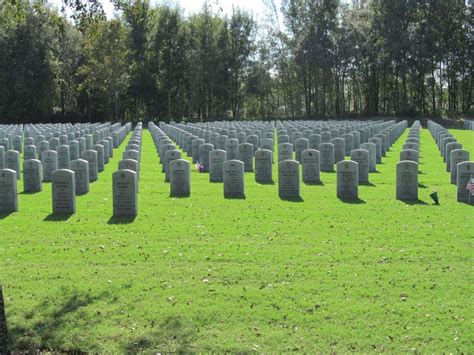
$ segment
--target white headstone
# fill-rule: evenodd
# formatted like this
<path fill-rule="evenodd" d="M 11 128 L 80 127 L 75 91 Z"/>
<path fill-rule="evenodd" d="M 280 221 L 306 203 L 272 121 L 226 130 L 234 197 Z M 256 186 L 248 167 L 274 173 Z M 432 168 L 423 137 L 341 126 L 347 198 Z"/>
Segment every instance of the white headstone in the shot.
<path fill-rule="evenodd" d="M 138 186 L 137 173 L 130 170 L 117 170 L 113 175 L 113 217 L 128 216 L 136 216 L 138 213 L 138 200 L 137 195 L 138 193 L 137 184 Z"/>
<path fill-rule="evenodd" d="M 70 162 L 70 168 L 75 174 L 75 183 L 76 195 L 81 195 L 89 193 L 89 164 L 87 160 L 81 159 L 77 159 Z"/>
<path fill-rule="evenodd" d="M 24 192 L 38 192 L 42 191 L 42 164 L 40 160 L 34 159 L 27 159 L 29 160 L 24 160 L 23 165 L 23 180 Z"/>
<path fill-rule="evenodd" d="M 302 152 L 302 178 L 303 182 L 307 183 L 307 184 L 320 183 L 320 151 L 312 149 L 309 149 Z"/>
<path fill-rule="evenodd" d="M 0 213 L 18 212 L 18 203 L 17 182 L 16 171 L 9 169 L 0 169 Z"/>
<path fill-rule="evenodd" d="M 98 180 L 98 166 L 97 155 L 97 151 L 93 150 L 86 150 L 81 153 L 81 159 L 88 161 L 89 167 L 89 182 L 92 182 Z"/>
<path fill-rule="evenodd" d="M 285 160 L 278 163 L 278 175 L 279 197 L 283 199 L 295 199 L 300 197 L 300 189 L 299 166 L 299 162 L 292 160 Z"/>
<path fill-rule="evenodd" d="M 170 166 L 170 197 L 186 197 L 190 196 L 191 191 L 190 176 L 190 164 L 187 160 L 183 159 L 179 159 L 171 161 Z"/>
<path fill-rule="evenodd" d="M 255 154 L 255 179 L 257 183 L 273 183 L 272 172 L 272 156 L 273 154 L 271 150 L 263 149 L 259 149 Z"/>
<path fill-rule="evenodd" d="M 226 151 L 219 149 L 214 149 L 209 154 L 209 176 L 210 182 L 223 182 L 223 165 L 226 160 Z"/>
<path fill-rule="evenodd" d="M 57 152 L 52 150 L 47 150 L 42 153 L 43 175 L 43 181 L 48 182 L 52 181 L 52 173 L 58 169 L 58 163 Z"/>
<path fill-rule="evenodd" d="M 224 164 L 224 198 L 245 198 L 244 170 L 244 162 L 237 160 L 227 160 Z"/>
<path fill-rule="evenodd" d="M 341 199 L 358 199 L 358 166 L 357 162 L 346 160 L 340 162 L 336 164 L 337 178 L 337 197 Z"/>
<path fill-rule="evenodd" d="M 411 161 L 401 161 L 396 164 L 396 198 L 400 200 L 418 200 L 418 163 Z"/>
<path fill-rule="evenodd" d="M 351 151 L 350 157 L 352 161 L 354 161 L 358 163 L 358 182 L 361 183 L 369 183 L 369 153 L 367 150 L 361 149 L 355 149 Z"/>
<path fill-rule="evenodd" d="M 75 175 L 72 170 L 64 169 L 60 169 L 52 172 L 52 208 L 54 214 L 74 214 L 76 211 L 75 182 Z"/>
<path fill-rule="evenodd" d="M 474 161 L 464 161 L 457 165 L 457 202 L 463 202 L 467 203 L 474 204 L 474 197 L 467 188 L 467 185 L 474 176 Z"/>

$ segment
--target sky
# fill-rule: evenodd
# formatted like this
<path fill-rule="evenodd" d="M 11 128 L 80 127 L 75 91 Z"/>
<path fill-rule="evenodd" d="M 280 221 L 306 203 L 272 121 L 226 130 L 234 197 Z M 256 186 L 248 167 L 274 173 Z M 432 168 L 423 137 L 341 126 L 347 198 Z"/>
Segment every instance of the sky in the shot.
<path fill-rule="evenodd" d="M 264 14 L 267 10 L 263 0 L 209 0 L 209 3 L 213 10 L 221 13 L 224 15 L 230 15 L 232 12 L 232 7 L 235 6 L 253 13 L 254 17 L 258 21 L 263 20 Z M 201 11 L 204 0 L 167 0 L 165 1 L 161 0 L 150 0 L 150 4 L 154 5 L 160 3 L 177 4 L 184 9 L 185 16 Z M 106 14 L 109 19 L 114 17 L 114 9 L 112 3 L 108 0 L 100 0 Z M 62 0 L 48 0 L 55 7 L 61 10 Z M 275 4 L 279 9 L 282 0 L 274 0 Z"/>

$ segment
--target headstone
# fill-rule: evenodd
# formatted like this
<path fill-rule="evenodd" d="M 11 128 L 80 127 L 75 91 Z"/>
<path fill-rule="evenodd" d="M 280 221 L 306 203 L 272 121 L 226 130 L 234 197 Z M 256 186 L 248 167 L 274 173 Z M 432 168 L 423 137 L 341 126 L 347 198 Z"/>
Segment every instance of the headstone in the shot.
<path fill-rule="evenodd" d="M 224 164 L 224 198 L 245 198 L 244 170 L 244 162 L 237 160 L 227 160 Z"/>
<path fill-rule="evenodd" d="M 76 195 L 75 184 L 75 174 L 72 170 L 64 169 L 60 169 L 52 172 L 52 204 L 53 214 L 74 214 L 76 211 L 76 200 L 75 193 Z"/>
<path fill-rule="evenodd" d="M 70 162 L 70 168 L 75 174 L 75 195 L 81 195 L 89 193 L 89 164 L 87 160 L 81 159 L 77 159 Z"/>
<path fill-rule="evenodd" d="M 0 146 L 0 169 L 4 169 L 5 167 L 5 162 L 4 158 L 5 152 L 5 148 L 2 146 Z"/>
<path fill-rule="evenodd" d="M 253 145 L 249 143 L 243 143 L 239 145 L 239 160 L 243 162 L 244 164 L 244 171 L 247 172 L 252 172 L 253 170 Z"/>
<path fill-rule="evenodd" d="M 271 150 L 263 149 L 259 149 L 255 154 L 255 181 L 262 184 L 269 183 L 273 183 L 272 170 L 272 158 L 273 154 Z"/>
<path fill-rule="evenodd" d="M 58 163 L 57 152 L 52 150 L 48 150 L 43 152 L 42 156 L 43 172 L 43 181 L 48 182 L 52 181 L 52 173 L 58 169 Z"/>
<path fill-rule="evenodd" d="M 36 146 L 32 145 L 28 145 L 24 147 L 23 159 L 26 160 L 33 159 L 37 159 L 37 151 Z"/>
<path fill-rule="evenodd" d="M 70 150 L 68 145 L 61 145 L 57 148 L 58 158 L 58 169 L 69 169 L 70 167 Z"/>
<path fill-rule="evenodd" d="M 447 144 L 445 150 L 446 148 L 446 171 L 449 172 L 450 172 L 451 164 L 451 153 L 452 151 L 458 149 L 456 150 L 462 149 L 462 144 L 456 142 L 452 142 Z"/>
<path fill-rule="evenodd" d="M 457 165 L 457 202 L 463 202 L 467 203 L 474 204 L 474 197 L 467 188 L 468 183 L 474 176 L 474 161 L 464 161 Z"/>
<path fill-rule="evenodd" d="M 209 178 L 210 182 L 223 182 L 223 165 L 226 160 L 226 152 L 220 149 L 216 149 L 209 152 Z"/>
<path fill-rule="evenodd" d="M 358 166 L 358 182 L 361 183 L 369 183 L 369 153 L 367 150 L 361 149 L 354 149 L 353 151 L 352 149 L 350 156 L 352 161 L 353 161 L 357 162 Z"/>
<path fill-rule="evenodd" d="M 209 154 L 213 149 L 214 151 L 214 147 L 212 144 L 206 143 L 199 146 L 199 161 L 200 163 L 203 167 L 203 172 L 209 172 Z"/>
<path fill-rule="evenodd" d="M 358 166 L 357 162 L 352 161 L 348 160 L 349 161 L 342 161 L 336 164 L 337 178 L 337 197 L 340 199 L 358 199 Z"/>
<path fill-rule="evenodd" d="M 413 161 L 418 163 L 418 153 L 416 150 L 410 149 L 405 149 L 400 152 L 400 161 L 407 160 Z"/>
<path fill-rule="evenodd" d="M 190 176 L 190 164 L 187 160 L 183 159 L 179 159 L 171 161 L 170 166 L 170 197 L 186 197 L 190 196 L 191 191 Z"/>
<path fill-rule="evenodd" d="M 9 169 L 0 169 L 0 213 L 18 212 L 18 203 L 17 182 L 16 171 Z"/>
<path fill-rule="evenodd" d="M 369 153 L 369 172 L 376 172 L 376 156 L 377 152 L 376 154 L 377 147 L 376 149 L 376 144 L 372 143 L 364 143 L 360 145 L 360 149 L 364 149 L 368 151 Z"/>
<path fill-rule="evenodd" d="M 97 155 L 97 151 L 93 150 L 86 150 L 81 153 L 81 159 L 88 161 L 89 167 L 89 182 L 92 182 L 98 180 L 98 168 Z"/>
<path fill-rule="evenodd" d="M 138 200 L 137 196 L 138 192 L 138 181 L 136 172 L 129 170 L 119 170 L 112 174 L 113 180 L 113 216 L 116 217 L 127 216 L 132 217 L 138 215 Z"/>
<path fill-rule="evenodd" d="M 182 158 L 181 152 L 178 150 L 167 150 L 165 154 L 164 162 L 165 172 L 165 182 L 170 182 L 170 171 L 169 167 L 171 161 Z M 206 146 L 206 144 L 202 145 L 201 144 L 200 150 L 204 146 Z M 201 157 L 205 154 L 200 154 Z"/>
<path fill-rule="evenodd" d="M 334 171 L 334 145 L 331 143 L 322 143 L 319 145 L 320 159 L 320 170 L 326 172 L 330 172 Z"/>
<path fill-rule="evenodd" d="M 314 134 L 309 137 L 309 149 L 317 150 L 319 149 L 319 145 L 321 142 L 321 136 L 318 134 Z"/>
<path fill-rule="evenodd" d="M 345 149 L 346 151 L 345 144 L 345 140 L 342 138 L 337 137 L 332 139 L 331 142 L 334 146 L 334 162 L 337 163 L 344 160 L 345 158 Z"/>
<path fill-rule="evenodd" d="M 98 172 L 100 172 L 104 171 L 105 167 L 104 150 L 104 146 L 100 144 L 95 144 L 92 149 L 96 151 L 97 153 L 97 160 Z"/>
<path fill-rule="evenodd" d="M 24 192 L 29 192 L 29 193 L 42 191 L 42 165 L 40 160 L 34 159 L 27 159 L 29 160 L 24 160 L 23 165 L 23 180 Z"/>
<path fill-rule="evenodd" d="M 296 161 L 301 162 L 301 153 L 305 150 L 309 149 L 309 140 L 305 138 L 297 138 L 295 141 L 295 159 Z"/>
<path fill-rule="evenodd" d="M 302 181 L 308 184 L 317 183 L 321 182 L 320 181 L 320 151 L 312 149 L 307 149 L 302 154 Z"/>
<path fill-rule="evenodd" d="M 411 161 L 401 161 L 396 164 L 396 198 L 400 200 L 418 200 L 418 163 Z"/>
<path fill-rule="evenodd" d="M 278 146 L 278 162 L 280 162 L 284 160 L 292 160 L 293 158 L 293 145 L 290 143 L 280 143 Z"/>
<path fill-rule="evenodd" d="M 8 150 L 5 154 L 5 168 L 8 169 L 14 170 L 17 174 L 17 179 L 20 179 L 20 155 L 18 151 L 12 150 Z"/>
<path fill-rule="evenodd" d="M 349 157 L 350 153 L 354 148 L 354 138 L 352 134 L 348 133 L 341 135 L 345 142 L 345 155 Z"/>
<path fill-rule="evenodd" d="M 226 155 L 226 159 L 229 160 L 237 160 L 239 157 L 239 140 L 235 138 L 231 138 L 226 141 L 225 145 Z"/>
<path fill-rule="evenodd" d="M 450 162 L 451 166 L 450 168 L 451 176 L 451 184 L 457 184 L 457 165 L 465 161 L 469 161 L 470 159 L 470 154 L 467 150 L 457 149 L 452 151 L 451 152 Z"/>
<path fill-rule="evenodd" d="M 278 163 L 278 175 L 279 197 L 283 199 L 295 199 L 300 197 L 299 163 L 294 160 L 285 160 Z"/>

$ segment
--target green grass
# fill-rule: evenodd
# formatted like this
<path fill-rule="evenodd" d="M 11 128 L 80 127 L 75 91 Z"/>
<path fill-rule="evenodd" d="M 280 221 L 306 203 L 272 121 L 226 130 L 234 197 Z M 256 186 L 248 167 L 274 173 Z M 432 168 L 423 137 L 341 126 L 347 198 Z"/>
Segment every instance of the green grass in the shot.
<path fill-rule="evenodd" d="M 222 184 L 209 184 L 207 174 L 192 173 L 192 197 L 179 199 L 169 198 L 169 185 L 165 183 L 149 132 L 144 129 L 138 216 L 133 223 L 109 224 L 112 212 L 111 178 L 125 144 L 115 151 L 115 156 L 87 195 L 78 197 L 76 214 L 65 220 L 51 219 L 51 185 L 46 183 L 42 193 L 18 196 L 20 212 L 0 217 L 0 275 L 4 290 L 8 323 L 14 349 L 45 349 L 108 352 L 166 351 L 299 352 L 470 352 L 474 350 L 473 267 L 473 207 L 456 202 L 456 193 L 431 135 L 425 128 L 421 134 L 420 183 L 420 198 L 425 204 L 408 204 L 395 200 L 395 165 L 408 131 L 396 142 L 370 179 L 375 186 L 360 186 L 360 204 L 348 204 L 336 199 L 335 173 L 322 173 L 323 186 L 301 186 L 302 203 L 279 200 L 277 185 L 257 185 L 252 174 L 246 174 L 246 200 L 224 200 Z M 474 155 L 474 131 L 452 130 L 454 136 Z M 428 194 L 438 190 L 441 206 L 433 205 Z"/>

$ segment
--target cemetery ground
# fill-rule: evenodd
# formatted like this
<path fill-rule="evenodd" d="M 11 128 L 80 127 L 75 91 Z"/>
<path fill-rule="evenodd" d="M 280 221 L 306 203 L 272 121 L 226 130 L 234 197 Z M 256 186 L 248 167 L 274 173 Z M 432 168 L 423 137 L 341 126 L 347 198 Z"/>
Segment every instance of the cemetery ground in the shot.
<path fill-rule="evenodd" d="M 209 174 L 191 173 L 191 198 L 171 198 L 149 131 L 144 129 L 139 198 L 139 213 L 135 220 L 112 218 L 112 176 L 125 144 L 114 152 L 114 157 L 86 195 L 77 197 L 77 213 L 69 217 L 51 215 L 51 184 L 44 184 L 41 193 L 22 194 L 22 182 L 18 182 L 20 212 L 0 216 L 0 275 L 3 285 L 9 331 L 13 349 L 75 350 L 101 352 L 143 352 L 199 351 L 266 352 L 281 351 L 320 352 L 377 351 L 400 352 L 470 352 L 473 348 L 473 275 L 472 271 L 473 209 L 466 204 L 456 202 L 456 186 L 452 185 L 436 145 L 427 129 L 421 132 L 420 183 L 420 200 L 412 204 L 395 200 L 395 165 L 408 130 L 397 140 L 370 178 L 371 185 L 360 186 L 357 203 L 347 203 L 336 198 L 335 173 L 321 173 L 322 185 L 301 185 L 301 201 L 283 201 L 278 196 L 278 185 L 257 185 L 251 172 L 246 174 L 246 199 L 223 199 L 223 183 L 209 183 Z M 474 151 L 474 131 L 454 130 L 453 134 L 468 151 Z M 429 196 L 432 191 L 438 191 L 440 206 L 434 205 Z M 276 184 L 278 176 L 276 163 L 273 175 Z"/>

